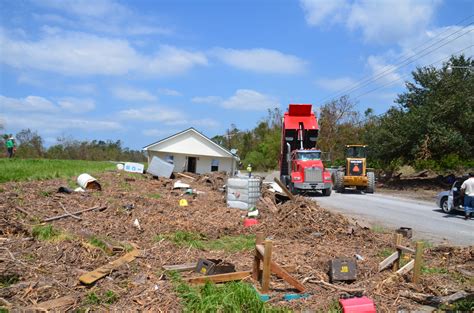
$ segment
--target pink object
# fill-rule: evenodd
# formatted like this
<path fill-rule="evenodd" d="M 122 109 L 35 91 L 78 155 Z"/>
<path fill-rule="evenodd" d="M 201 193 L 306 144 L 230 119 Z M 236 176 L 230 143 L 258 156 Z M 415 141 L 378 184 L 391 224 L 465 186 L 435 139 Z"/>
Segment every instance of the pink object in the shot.
<path fill-rule="evenodd" d="M 258 223 L 258 220 L 251 218 L 245 218 L 244 221 L 244 227 L 249 227 L 255 225 L 259 224 Z"/>
<path fill-rule="evenodd" d="M 372 300 L 364 296 L 362 297 L 356 297 L 348 299 L 340 299 L 339 301 L 343 309 L 343 313 L 376 313 L 376 309 L 374 304 Z"/>

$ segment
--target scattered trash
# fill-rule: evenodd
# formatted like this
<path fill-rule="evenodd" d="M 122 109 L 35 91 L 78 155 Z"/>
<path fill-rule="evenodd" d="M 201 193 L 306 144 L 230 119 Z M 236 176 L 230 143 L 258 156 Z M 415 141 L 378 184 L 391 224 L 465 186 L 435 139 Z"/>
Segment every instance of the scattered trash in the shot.
<path fill-rule="evenodd" d="M 89 190 L 101 190 L 101 186 L 95 178 L 90 175 L 86 173 L 82 173 L 84 174 L 79 175 L 77 179 L 77 182 L 82 189 Z"/>
<path fill-rule="evenodd" d="M 354 257 L 358 260 L 363 261 L 364 259 L 361 255 L 357 254 L 355 254 Z"/>
<path fill-rule="evenodd" d="M 183 183 L 179 180 L 175 182 L 173 186 L 173 189 L 186 189 L 190 188 L 190 185 L 189 184 Z"/>
<path fill-rule="evenodd" d="M 322 236 L 323 234 L 319 232 L 314 232 L 310 234 L 313 235 L 311 236 L 318 238 Z"/>
<path fill-rule="evenodd" d="M 123 169 L 125 170 L 123 171 L 135 173 L 140 173 L 140 174 L 144 172 L 144 165 L 139 163 L 126 162 Z"/>
<path fill-rule="evenodd" d="M 258 220 L 253 218 L 245 218 L 244 221 L 244 227 L 250 227 L 254 225 L 257 225 L 258 224 Z"/>
<path fill-rule="evenodd" d="M 252 207 L 256 207 L 257 202 L 261 195 L 261 181 L 259 178 L 237 177 L 232 177 L 227 180 L 227 203 L 228 207 L 240 209 L 247 210 Z"/>
<path fill-rule="evenodd" d="M 64 186 L 60 187 L 59 188 L 57 192 L 58 193 L 63 193 L 70 194 L 74 191 L 70 189 L 67 187 L 62 187 Z"/>
<path fill-rule="evenodd" d="M 205 275 L 213 275 L 227 273 L 236 272 L 235 267 L 236 266 L 232 264 L 227 262 L 224 262 L 220 259 L 199 259 L 197 265 L 195 269 L 196 272 Z"/>
<path fill-rule="evenodd" d="M 329 262 L 330 269 L 329 274 L 331 283 L 338 281 L 352 281 L 356 280 L 357 276 L 357 265 L 355 261 L 351 259 L 334 259 Z"/>
<path fill-rule="evenodd" d="M 124 164 L 120 163 L 119 162 L 116 166 L 117 169 L 119 170 L 123 170 L 124 168 Z"/>
<path fill-rule="evenodd" d="M 153 176 L 170 178 L 173 172 L 175 166 L 163 160 L 158 157 L 154 156 L 151 161 L 148 167 L 147 172 L 153 175 Z"/>
<path fill-rule="evenodd" d="M 78 187 L 74 189 L 74 192 L 85 192 L 85 190 L 83 188 L 79 187 Z"/>
<path fill-rule="evenodd" d="M 123 205 L 123 207 L 126 211 L 130 211 L 134 209 L 134 204 L 126 204 L 128 205 Z"/>
<path fill-rule="evenodd" d="M 339 302 L 342 306 L 343 312 L 351 312 L 356 313 L 360 312 L 367 313 L 376 313 L 376 309 L 373 300 L 372 300 L 367 297 L 363 296 L 364 297 L 355 297 L 347 299 L 340 299 Z"/>
<path fill-rule="evenodd" d="M 252 217 L 257 217 L 259 214 L 259 212 L 257 208 L 256 207 L 252 207 L 247 214 L 247 216 Z"/>
<path fill-rule="evenodd" d="M 47 222 L 51 221 L 56 220 L 67 217 L 71 217 L 71 215 L 77 215 L 81 214 L 85 212 L 94 211 L 94 210 L 101 211 L 105 210 L 107 208 L 106 206 L 100 207 L 96 207 L 98 206 L 90 208 L 75 212 L 68 213 L 61 215 L 48 218 L 42 220 L 43 222 Z"/>
<path fill-rule="evenodd" d="M 134 228 L 135 227 L 140 231 L 142 231 L 142 229 L 138 220 L 139 219 L 135 219 L 133 223 Z"/>
<path fill-rule="evenodd" d="M 188 201 L 185 199 L 180 199 L 179 202 L 179 206 L 184 207 L 188 206 Z"/>
<path fill-rule="evenodd" d="M 412 238 L 412 232 L 413 234 L 412 228 L 406 227 L 400 227 L 400 228 L 396 230 L 396 233 L 402 234 L 405 238 L 409 239 Z"/>
<path fill-rule="evenodd" d="M 291 294 L 285 294 L 283 298 L 285 301 L 289 301 L 293 300 L 309 298 L 308 297 L 311 295 L 307 293 L 299 294 L 293 293 Z"/>

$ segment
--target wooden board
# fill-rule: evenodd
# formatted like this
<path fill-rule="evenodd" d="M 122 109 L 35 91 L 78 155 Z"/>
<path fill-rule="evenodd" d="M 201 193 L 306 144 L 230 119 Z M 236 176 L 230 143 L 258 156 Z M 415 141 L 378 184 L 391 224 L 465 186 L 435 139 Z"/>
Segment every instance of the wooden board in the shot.
<path fill-rule="evenodd" d="M 274 180 L 280 187 L 281 189 L 282 187 L 283 192 L 291 199 L 289 200 L 294 200 L 294 196 L 286 187 L 276 176 L 274 179 Z"/>
<path fill-rule="evenodd" d="M 105 265 L 100 267 L 93 271 L 86 273 L 79 277 L 80 281 L 85 284 L 91 284 L 109 274 L 114 270 L 121 266 L 134 260 L 138 256 L 140 252 L 138 249 L 134 249 L 134 250 L 113 261 L 112 261 Z"/>
<path fill-rule="evenodd" d="M 399 254 L 398 252 L 399 251 L 395 252 L 391 255 L 381 262 L 379 264 L 378 270 L 379 272 L 389 267 L 394 262 L 398 260 Z"/>
<path fill-rule="evenodd" d="M 175 271 L 180 272 L 193 270 L 196 268 L 197 264 L 197 262 L 193 262 L 195 263 L 188 263 L 172 265 L 163 265 L 162 268 L 167 271 Z"/>
<path fill-rule="evenodd" d="M 252 271 L 241 271 L 239 272 L 228 273 L 222 274 L 205 276 L 201 276 L 192 278 L 185 279 L 188 283 L 197 284 L 206 283 L 206 281 L 217 283 L 232 281 L 239 280 L 249 277 L 252 275 Z"/>
<path fill-rule="evenodd" d="M 73 306 L 76 302 L 77 298 L 72 296 L 66 296 L 59 298 L 42 302 L 32 306 L 27 307 L 24 311 L 48 311 L 52 310 L 60 312 L 62 310 L 56 310 L 56 309 L 68 306 Z"/>
<path fill-rule="evenodd" d="M 396 248 L 403 251 L 403 252 L 415 254 L 415 249 L 414 249 L 407 247 L 399 245 L 397 245 Z"/>
<path fill-rule="evenodd" d="M 416 261 L 412 260 L 409 262 L 397 271 L 396 274 L 398 274 L 403 275 L 407 273 L 414 268 L 414 264 L 415 262 Z"/>

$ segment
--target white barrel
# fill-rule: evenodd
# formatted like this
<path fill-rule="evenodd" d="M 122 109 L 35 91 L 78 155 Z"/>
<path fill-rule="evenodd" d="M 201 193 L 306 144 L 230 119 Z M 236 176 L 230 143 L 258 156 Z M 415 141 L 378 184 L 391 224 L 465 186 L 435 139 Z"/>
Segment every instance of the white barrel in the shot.
<path fill-rule="evenodd" d="M 90 175 L 86 173 L 82 173 L 84 174 L 79 175 L 77 179 L 77 183 L 80 184 L 78 185 L 84 189 L 102 190 L 100 185 L 95 178 Z"/>

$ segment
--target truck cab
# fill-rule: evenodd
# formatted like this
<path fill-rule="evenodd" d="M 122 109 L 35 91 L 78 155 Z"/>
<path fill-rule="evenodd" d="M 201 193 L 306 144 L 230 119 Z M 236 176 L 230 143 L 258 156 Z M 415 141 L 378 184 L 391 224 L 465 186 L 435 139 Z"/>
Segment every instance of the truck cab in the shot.
<path fill-rule="evenodd" d="M 299 191 L 312 191 L 321 190 L 324 196 L 329 196 L 332 189 L 332 181 L 330 172 L 324 170 L 324 166 L 321 158 L 322 156 L 322 151 L 315 149 L 308 150 L 294 150 L 291 154 L 291 181 L 289 184 L 290 191 L 293 193 L 297 193 Z"/>

